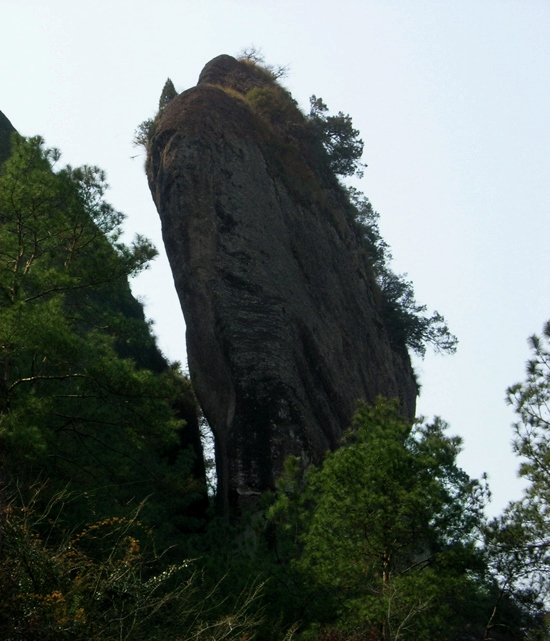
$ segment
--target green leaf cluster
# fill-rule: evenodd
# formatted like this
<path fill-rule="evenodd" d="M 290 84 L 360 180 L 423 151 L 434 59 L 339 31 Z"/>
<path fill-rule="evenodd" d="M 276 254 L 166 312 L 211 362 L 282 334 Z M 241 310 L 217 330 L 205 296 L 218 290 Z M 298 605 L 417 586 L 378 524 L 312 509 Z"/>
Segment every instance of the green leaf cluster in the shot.
<path fill-rule="evenodd" d="M 326 153 L 329 169 L 337 176 L 355 176 L 362 178 L 364 165 L 360 161 L 363 154 L 364 142 L 359 138 L 360 132 L 354 128 L 351 117 L 341 112 L 336 115 L 328 115 L 328 108 L 322 99 L 312 95 L 310 99 L 310 112 L 308 116 L 308 121 L 316 139 L 322 146 Z"/>
<path fill-rule="evenodd" d="M 26 483 L 40 475 L 49 478 L 53 491 L 68 484 L 73 490 L 88 493 L 99 514 L 115 514 L 122 505 L 155 493 L 157 510 L 171 511 L 170 502 L 181 507 L 200 491 L 191 477 L 192 457 L 183 451 L 170 462 L 167 454 L 180 448 L 183 425 L 172 409 L 186 384 L 174 368 L 169 368 L 157 349 L 142 310 L 131 295 L 127 278 L 144 269 L 157 252 L 147 240 L 138 236 L 130 246 L 120 243 L 122 215 L 103 199 L 107 186 L 103 172 L 95 167 L 53 169 L 61 154 L 45 147 L 42 138 L 25 139 L 16 135 L 12 143 L 12 155 L 0 170 L 0 482 L 5 485 L 12 477 Z M 85 508 L 75 501 L 69 508 L 77 523 Z M 178 478 L 182 478 L 169 488 L 173 495 L 168 499 L 166 478 Z"/>
<path fill-rule="evenodd" d="M 380 399 L 375 407 L 361 406 L 342 447 L 328 455 L 321 466 L 310 468 L 302 478 L 297 460 L 290 461 L 279 487 L 276 501 L 267 516 L 279 525 L 280 537 L 296 541 L 294 567 L 304 579 L 304 584 L 316 587 L 311 599 L 321 599 L 332 616 L 326 623 L 346 631 L 374 634 L 376 639 L 430 639 L 456 633 L 472 613 L 466 611 L 482 592 L 484 565 L 477 543 L 483 522 L 483 508 L 489 495 L 484 482 L 471 479 L 455 462 L 461 446 L 459 438 L 445 436 L 445 424 L 438 420 L 431 424 L 410 426 L 398 413 L 396 405 Z"/>
<path fill-rule="evenodd" d="M 351 215 L 356 224 L 371 262 L 375 280 L 380 289 L 382 313 L 389 331 L 390 338 L 396 345 L 410 349 L 423 358 L 428 345 L 432 347 L 436 353 L 454 354 L 459 340 L 450 331 L 444 317 L 437 310 L 427 315 L 427 306 L 418 304 L 415 298 L 413 283 L 407 279 L 407 274 L 396 274 L 391 268 L 392 255 L 389 246 L 379 233 L 379 214 L 373 208 L 370 202 L 363 193 L 352 187 L 348 187 L 347 192 L 351 206 Z"/>
<path fill-rule="evenodd" d="M 521 602 L 524 612 L 538 620 L 538 625 L 532 629 L 532 639 L 549 639 L 548 610 L 550 603 L 550 321 L 545 324 L 541 335 L 534 335 L 529 338 L 531 356 L 526 365 L 526 378 L 524 382 L 515 384 L 507 389 L 506 399 L 516 412 L 518 419 L 513 425 L 514 435 L 513 448 L 521 460 L 519 473 L 527 482 L 523 498 L 509 504 L 503 515 L 489 524 L 486 534 L 486 543 L 493 573 L 500 589 L 500 601 L 504 602 L 513 597 Z M 491 628 L 497 631 L 503 627 L 497 612 L 491 623 Z"/>

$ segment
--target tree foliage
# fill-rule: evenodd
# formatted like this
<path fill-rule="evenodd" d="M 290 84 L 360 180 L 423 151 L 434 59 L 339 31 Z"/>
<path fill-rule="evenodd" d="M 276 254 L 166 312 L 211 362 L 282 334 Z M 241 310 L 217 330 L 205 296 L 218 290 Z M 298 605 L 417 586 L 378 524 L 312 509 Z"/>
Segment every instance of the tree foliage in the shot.
<path fill-rule="evenodd" d="M 196 474 L 195 452 L 186 446 L 185 425 L 178 417 L 193 401 L 189 381 L 159 353 L 140 304 L 132 297 L 127 278 L 143 270 L 156 252 L 148 241 L 138 236 L 130 246 L 120 242 L 123 216 L 105 201 L 105 173 L 94 167 L 55 169 L 61 154 L 46 148 L 41 138 L 14 137 L 11 156 L 0 172 L 0 637 L 22 641 L 58 639 L 244 639 L 258 625 L 258 585 L 251 584 L 227 603 L 211 579 L 204 578 L 197 563 L 190 567 L 184 549 L 192 545 L 190 531 L 200 530 L 202 513 L 189 512 L 189 505 L 204 497 L 204 486 Z"/>
<path fill-rule="evenodd" d="M 543 327 L 542 336 L 533 335 L 528 339 L 532 354 L 526 365 L 526 381 L 512 385 L 507 391 L 507 402 L 514 407 L 519 419 L 513 426 L 515 435 L 514 448 L 517 455 L 524 459 L 520 467 L 520 475 L 529 481 L 528 495 L 544 499 L 550 506 L 550 320 Z"/>
<path fill-rule="evenodd" d="M 126 279 L 144 268 L 156 252 L 148 241 L 138 236 L 130 247 L 120 242 L 122 215 L 104 200 L 106 186 L 104 173 L 96 167 L 66 168 L 54 173 L 52 165 L 60 159 L 58 151 L 46 149 L 40 137 L 27 140 L 19 137 L 14 140 L 13 153 L 0 172 L 0 454 L 4 484 L 13 476 L 28 482 L 36 475 L 47 475 L 58 488 L 68 483 L 74 488 L 89 492 L 101 513 L 116 512 L 118 506 L 155 492 L 162 497 L 162 488 L 171 484 L 172 502 L 181 505 L 194 490 L 190 478 L 192 454 L 181 451 L 173 465 L 168 464 L 167 452 L 177 450 L 183 425 L 175 418 L 172 405 L 181 393 L 182 380 L 175 370 L 168 368 L 157 350 L 139 304 L 137 311 Z M 156 372 L 143 366 L 149 360 Z M 79 510 L 76 502 L 67 509 Z"/>
<path fill-rule="evenodd" d="M 381 236 L 378 222 L 379 216 L 363 193 L 350 186 L 347 190 L 350 202 L 353 208 L 353 217 L 357 224 L 372 265 L 375 279 L 382 293 L 382 311 L 389 329 L 391 339 L 398 345 L 405 346 L 413 351 L 421 357 L 425 355 L 427 344 L 437 352 L 453 354 L 456 350 L 458 340 L 450 331 L 444 318 L 437 310 L 427 316 L 427 306 L 418 304 L 415 299 L 413 283 L 407 279 L 407 274 L 396 274 L 391 268 L 392 255 L 389 246 Z"/>
<path fill-rule="evenodd" d="M 323 147 L 326 153 L 330 170 L 335 174 L 341 176 L 355 176 L 362 177 L 364 166 L 360 161 L 363 154 L 364 142 L 359 138 L 360 132 L 354 128 L 351 117 L 340 112 L 336 115 L 328 115 L 328 108 L 322 99 L 312 95 L 310 99 L 310 112 L 308 116 L 308 121 L 316 139 Z"/>
<path fill-rule="evenodd" d="M 169 77 L 165 83 L 159 101 L 159 112 L 163 111 L 172 99 L 173 100 L 178 94 L 172 81 Z"/>
<path fill-rule="evenodd" d="M 507 389 L 506 399 L 516 412 L 518 419 L 513 425 L 514 435 L 513 448 L 521 460 L 519 473 L 528 483 L 522 499 L 511 503 L 500 518 L 493 520 L 487 532 L 487 548 L 490 555 L 493 571 L 500 587 L 500 597 L 502 601 L 513 596 L 522 604 L 525 610 L 539 618 L 538 637 L 533 629 L 533 638 L 547 638 L 550 633 L 549 624 L 540 618 L 550 607 L 550 321 L 543 326 L 542 336 L 534 335 L 528 339 L 532 354 L 526 365 L 526 378 L 524 382 L 515 384 Z M 500 602 L 495 605 L 495 628 L 499 627 L 498 613 Z"/>
<path fill-rule="evenodd" d="M 171 79 L 167 77 L 160 96 L 157 114 L 153 117 L 145 120 L 138 125 L 134 132 L 133 142 L 134 146 L 141 147 L 147 150 L 151 139 L 154 133 L 156 123 L 168 105 L 178 94 Z"/>
<path fill-rule="evenodd" d="M 373 634 L 375 639 L 428 639 L 455 631 L 466 618 L 464 597 L 478 594 L 483 567 L 476 543 L 483 521 L 483 508 L 487 498 L 487 489 L 482 481 L 473 480 L 455 464 L 460 448 L 460 438 L 444 436 L 445 425 L 438 420 L 431 424 L 410 426 L 400 417 L 394 404 L 379 399 L 376 407 L 360 406 L 353 427 L 340 449 L 328 455 L 321 466 L 308 471 L 304 481 L 300 481 L 296 468 L 280 481 L 277 500 L 268 515 L 298 542 L 301 549 L 294 563 L 309 583 L 330 594 L 337 612 L 336 626 L 345 630 Z"/>
<path fill-rule="evenodd" d="M 363 193 L 352 187 L 346 187 L 346 191 L 353 211 L 353 219 L 358 225 L 368 254 L 371 260 L 375 277 L 383 296 L 382 309 L 391 337 L 395 344 L 408 348 L 423 358 L 428 344 L 437 352 L 453 354 L 456 350 L 458 340 L 450 331 L 444 318 L 437 310 L 427 316 L 427 306 L 418 304 L 415 299 L 413 284 L 406 276 L 394 273 L 389 266 L 392 259 L 389 247 L 380 234 L 378 222 L 379 216 Z M 328 115 L 328 108 L 322 99 L 315 96 L 310 97 L 310 112 L 308 120 L 316 142 L 322 146 L 330 170 L 334 175 L 345 177 L 353 176 L 362 177 L 365 165 L 360 162 L 363 154 L 364 142 L 359 138 L 360 132 L 354 128 L 351 117 L 340 112 L 336 115 Z"/>

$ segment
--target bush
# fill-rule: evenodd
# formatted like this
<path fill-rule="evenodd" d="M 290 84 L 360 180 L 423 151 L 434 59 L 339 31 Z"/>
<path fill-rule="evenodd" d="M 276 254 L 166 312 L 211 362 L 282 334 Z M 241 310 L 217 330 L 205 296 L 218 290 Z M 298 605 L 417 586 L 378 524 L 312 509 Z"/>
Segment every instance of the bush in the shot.
<path fill-rule="evenodd" d="M 143 527 L 139 520 L 139 508 L 127 516 L 103 519 L 74 532 L 67 531 L 63 524 L 63 507 L 75 497 L 62 492 L 40 508 L 44 486 L 32 487 L 27 503 L 13 491 L 0 515 L 0 602 L 0 638 L 12 641 L 105 641 L 127 639 L 134 641 L 160 639 L 167 641 L 181 639 L 207 640 L 248 638 L 260 621 L 257 605 L 261 587 L 257 586 L 242 593 L 233 611 L 226 613 L 223 601 L 216 597 L 216 589 L 205 588 L 203 578 L 193 562 L 186 560 L 168 566 L 155 549 L 151 531 Z"/>

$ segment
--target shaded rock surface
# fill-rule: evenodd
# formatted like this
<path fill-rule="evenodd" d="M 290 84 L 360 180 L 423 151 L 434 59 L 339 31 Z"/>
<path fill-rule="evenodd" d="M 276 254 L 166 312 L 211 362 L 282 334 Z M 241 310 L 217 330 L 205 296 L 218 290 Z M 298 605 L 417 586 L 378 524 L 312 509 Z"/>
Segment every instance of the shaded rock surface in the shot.
<path fill-rule="evenodd" d="M 8 158 L 10 154 L 10 141 L 12 134 L 16 131 L 9 119 L 0 111 L 0 164 L 4 162 Z"/>
<path fill-rule="evenodd" d="M 350 206 L 336 180 L 320 161 L 306 120 L 290 97 L 261 69 L 222 55 L 206 65 L 196 86 L 173 99 L 157 119 L 148 154 L 147 173 L 152 194 L 162 221 L 163 236 L 186 322 L 189 368 L 196 395 L 215 436 L 219 496 L 225 509 L 246 505 L 247 499 L 273 486 L 288 454 L 300 455 L 305 463 L 319 462 L 328 449 L 336 449 L 360 398 L 372 403 L 378 394 L 399 399 L 404 414 L 413 418 L 417 389 L 407 351 L 393 345 L 380 313 L 380 295 L 358 232 L 346 210 Z"/>

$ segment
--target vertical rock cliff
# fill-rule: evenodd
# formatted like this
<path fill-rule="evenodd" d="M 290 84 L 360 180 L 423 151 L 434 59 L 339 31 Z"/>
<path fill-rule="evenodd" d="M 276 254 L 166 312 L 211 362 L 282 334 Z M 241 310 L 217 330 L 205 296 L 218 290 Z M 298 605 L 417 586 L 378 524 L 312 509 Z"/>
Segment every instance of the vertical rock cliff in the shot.
<path fill-rule="evenodd" d="M 308 122 L 289 95 L 262 68 L 221 55 L 206 65 L 196 86 L 173 99 L 155 121 L 149 146 L 147 173 L 152 194 L 162 221 L 163 236 L 186 322 L 189 369 L 198 400 L 215 434 L 219 497 L 226 510 L 247 504 L 247 499 L 272 486 L 288 454 L 298 455 L 306 462 L 318 462 L 329 449 L 336 448 L 360 398 L 372 403 L 378 394 L 399 399 L 404 415 L 414 416 L 417 389 L 407 351 L 394 345 L 380 313 L 380 295 L 358 232 L 351 219 L 345 193 L 320 159 Z"/>
<path fill-rule="evenodd" d="M 10 140 L 12 135 L 15 131 L 15 129 L 8 118 L 0 111 L 0 164 L 4 162 L 8 158 L 10 154 Z"/>

